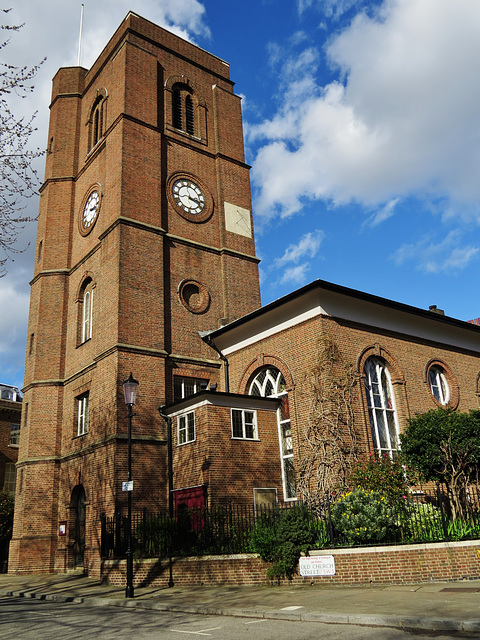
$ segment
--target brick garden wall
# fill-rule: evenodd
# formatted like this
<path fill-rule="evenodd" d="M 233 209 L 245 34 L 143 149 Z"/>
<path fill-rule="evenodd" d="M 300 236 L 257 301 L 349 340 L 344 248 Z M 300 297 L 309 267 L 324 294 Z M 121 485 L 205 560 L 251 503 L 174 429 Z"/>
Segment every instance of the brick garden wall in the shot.
<path fill-rule="evenodd" d="M 286 580 L 282 584 L 296 585 L 321 584 L 355 585 L 368 584 L 402 584 L 469 579 L 480 579 L 480 540 L 402 546 L 312 551 L 310 555 L 334 555 L 336 575 L 325 577 L 302 577 L 296 574 L 291 582 Z M 252 585 L 269 584 L 266 574 L 269 565 L 254 554 L 240 554 L 235 555 L 176 558 L 172 559 L 172 576 L 176 586 Z M 167 560 L 145 560 L 134 562 L 134 586 L 167 586 L 170 575 L 170 566 Z M 105 561 L 101 569 L 103 580 L 111 584 L 124 586 L 125 582 L 125 560 L 117 561 Z"/>

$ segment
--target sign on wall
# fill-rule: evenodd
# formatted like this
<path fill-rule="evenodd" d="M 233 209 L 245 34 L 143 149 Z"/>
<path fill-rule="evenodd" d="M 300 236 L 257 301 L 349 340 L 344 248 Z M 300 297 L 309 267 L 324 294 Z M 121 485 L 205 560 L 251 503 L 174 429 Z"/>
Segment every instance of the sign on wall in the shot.
<path fill-rule="evenodd" d="M 335 575 L 335 561 L 333 555 L 327 555 L 323 556 L 301 557 L 299 561 L 300 573 L 301 576 L 331 576 Z"/>

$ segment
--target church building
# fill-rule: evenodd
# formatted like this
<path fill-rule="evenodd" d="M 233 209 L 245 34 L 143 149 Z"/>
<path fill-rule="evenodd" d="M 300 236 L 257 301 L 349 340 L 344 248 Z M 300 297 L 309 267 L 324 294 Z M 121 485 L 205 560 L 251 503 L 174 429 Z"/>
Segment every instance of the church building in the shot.
<path fill-rule="evenodd" d="M 393 455 L 399 446 L 399 434 L 411 416 L 435 407 L 477 408 L 480 389 L 480 327 L 450 318 L 435 308 L 425 311 L 318 280 L 262 308 L 253 228 L 249 173 L 244 156 L 241 108 L 226 62 L 130 12 L 90 70 L 79 67 L 60 68 L 53 80 L 45 176 L 41 192 L 36 253 L 31 293 L 16 489 L 15 521 L 9 561 L 10 573 L 53 572 L 81 566 L 93 574 L 100 564 L 100 515 L 126 510 L 128 418 L 122 385 L 131 372 L 139 384 L 133 419 L 132 470 L 135 509 L 167 510 L 168 505 L 209 506 L 229 501 L 244 504 L 274 504 L 297 500 L 316 487 L 308 468 L 311 428 L 326 418 L 321 397 L 327 387 L 324 362 L 326 349 L 335 352 L 334 378 L 348 386 L 348 424 L 336 417 L 347 447 Z"/>

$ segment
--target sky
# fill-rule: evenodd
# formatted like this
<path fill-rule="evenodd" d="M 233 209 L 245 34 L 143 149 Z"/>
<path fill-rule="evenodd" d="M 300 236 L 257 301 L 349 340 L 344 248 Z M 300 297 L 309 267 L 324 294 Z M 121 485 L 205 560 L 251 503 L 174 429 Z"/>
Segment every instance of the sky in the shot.
<path fill-rule="evenodd" d="M 480 263 L 480 3 L 469 0 L 138 0 L 85 0 L 80 65 L 90 67 L 129 10 L 171 30 L 228 62 L 236 93 L 242 96 L 246 158 L 250 166 L 257 255 L 261 258 L 260 271 L 263 305 L 318 278 L 422 308 L 436 305 L 452 317 L 467 320 L 480 317 L 476 284 Z M 20 114 L 38 113 L 31 148 L 46 148 L 51 79 L 59 67 L 77 65 L 81 3 L 73 0 L 16 0 L 12 11 L 3 15 L 3 24 L 26 24 L 0 52 L 0 62 L 31 67 L 46 57 L 35 79 L 35 92 L 11 104 Z M 35 223 L 28 223 L 18 238 L 18 247 L 26 250 L 7 263 L 8 274 L 0 279 L 0 382 L 22 386 L 29 298 L 36 230 Z M 39 199 L 26 201 L 26 214 L 36 216 Z M 44 158 L 36 164 L 42 180 Z"/>

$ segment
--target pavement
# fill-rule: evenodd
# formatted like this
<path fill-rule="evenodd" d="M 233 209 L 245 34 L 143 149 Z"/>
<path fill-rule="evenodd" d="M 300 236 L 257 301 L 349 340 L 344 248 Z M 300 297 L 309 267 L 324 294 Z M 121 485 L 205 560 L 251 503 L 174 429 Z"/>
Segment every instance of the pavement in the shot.
<path fill-rule="evenodd" d="M 83 604 L 91 606 L 126 607 L 197 614 L 217 615 L 373 626 L 382 626 L 416 630 L 469 632 L 474 637 L 480 637 L 480 580 L 470 580 L 389 586 L 368 585 L 351 587 L 320 584 L 309 586 L 244 586 L 150 587 L 136 588 L 134 598 L 125 598 L 125 588 L 105 584 L 79 573 L 62 574 L 12 575 L 0 574 L 0 597 L 21 597 Z"/>

